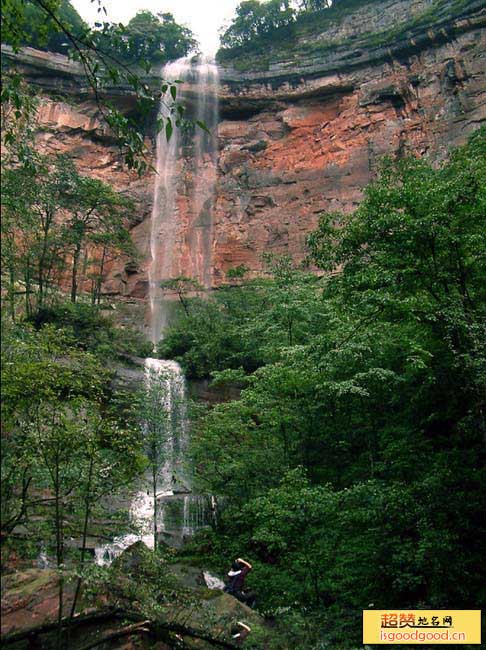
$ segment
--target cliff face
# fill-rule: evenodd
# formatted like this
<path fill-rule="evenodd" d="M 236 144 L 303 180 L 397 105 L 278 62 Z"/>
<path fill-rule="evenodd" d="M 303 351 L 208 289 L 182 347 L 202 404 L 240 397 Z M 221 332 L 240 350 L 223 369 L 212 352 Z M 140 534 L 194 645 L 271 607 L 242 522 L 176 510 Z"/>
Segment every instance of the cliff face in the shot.
<path fill-rule="evenodd" d="M 267 64 L 267 69 L 239 74 L 225 72 L 222 79 L 223 120 L 218 128 L 221 148 L 214 233 L 214 281 L 222 281 L 227 268 L 244 263 L 256 274 L 260 271 L 262 252 L 287 253 L 298 261 L 305 256 L 305 240 L 323 211 L 352 210 L 360 201 L 362 188 L 370 181 L 383 155 L 409 151 L 439 159 L 445 157 L 450 146 L 461 144 L 485 117 L 485 35 L 486 11 L 479 3 L 469 2 L 465 12 L 452 12 L 454 2 L 441 3 L 441 12 L 429 15 L 435 4 L 429 0 L 386 0 L 364 6 L 323 33 L 302 36 L 293 49 L 304 52 L 312 45 L 338 43 L 321 55 L 309 54 L 293 61 L 288 56 Z M 378 32 L 389 28 L 390 16 L 396 20 L 391 42 L 386 31 Z M 427 21 L 433 18 L 434 28 Z"/>
<path fill-rule="evenodd" d="M 244 263 L 255 276 L 262 270 L 262 253 L 290 254 L 298 261 L 305 256 L 305 237 L 316 226 L 320 212 L 331 210 L 352 210 L 360 200 L 362 188 L 370 181 L 382 155 L 409 151 L 439 159 L 445 157 L 450 146 L 460 144 L 485 118 L 485 12 L 483 0 L 384 0 L 373 2 L 318 31 L 303 31 L 292 46 L 294 51 L 273 54 L 274 59 L 256 57 L 254 69 L 221 68 L 218 174 L 212 224 L 212 286 L 224 281 L 226 270 Z M 58 56 L 42 56 L 30 50 L 15 60 L 31 81 L 47 91 L 40 113 L 39 143 L 44 150 L 70 152 L 82 171 L 106 180 L 134 197 L 139 208 L 131 233 L 140 251 L 139 263 L 116 259 L 111 266 L 103 289 L 108 293 L 143 298 L 146 294 L 153 174 L 140 179 L 124 170 L 117 147 L 100 127 L 95 105 L 87 95 L 78 70 Z M 202 217 L 191 212 L 187 199 L 194 182 L 189 159 L 181 170 L 178 206 L 179 231 L 174 249 L 174 272 L 186 275 L 195 223 Z M 130 97 L 119 91 L 119 100 L 129 105 Z M 68 96 L 70 101 L 54 99 L 55 92 Z"/>
<path fill-rule="evenodd" d="M 105 181 L 134 200 L 136 208 L 131 224 L 131 235 L 140 254 L 140 260 L 116 259 L 108 261 L 106 279 L 103 286 L 103 293 L 111 295 L 124 295 L 136 298 L 145 298 L 146 292 L 145 261 L 149 251 L 150 220 L 153 179 L 139 178 L 137 174 L 128 170 L 124 164 L 118 146 L 106 133 L 99 119 L 97 108 L 91 100 L 69 103 L 49 98 L 43 98 L 38 109 L 39 127 L 37 138 L 39 149 L 45 153 L 69 154 L 73 158 L 78 169 L 82 173 Z"/>

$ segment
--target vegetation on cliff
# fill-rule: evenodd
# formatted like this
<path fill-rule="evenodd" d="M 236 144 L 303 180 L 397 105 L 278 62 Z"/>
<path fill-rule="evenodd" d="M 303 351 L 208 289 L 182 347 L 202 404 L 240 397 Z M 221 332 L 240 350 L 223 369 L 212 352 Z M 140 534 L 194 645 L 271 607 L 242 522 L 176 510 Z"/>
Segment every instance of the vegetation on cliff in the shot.
<path fill-rule="evenodd" d="M 165 63 L 182 57 L 197 49 L 197 43 L 191 30 L 185 26 L 178 24 L 171 13 L 159 13 L 155 15 L 148 11 L 139 11 L 128 23 L 126 27 L 113 24 L 100 31 L 98 38 L 99 46 L 116 57 L 128 63 L 136 63 L 140 64 L 145 61 L 152 63 Z"/>
<path fill-rule="evenodd" d="M 74 45 L 72 39 L 82 42 L 91 33 L 94 38 L 93 44 L 100 52 L 127 63 L 159 63 L 177 59 L 197 48 L 197 43 L 190 29 L 177 23 L 171 13 L 159 13 L 155 15 L 148 11 L 139 11 L 126 25 L 110 23 L 103 20 L 106 16 L 106 11 L 100 11 L 100 19 L 93 30 L 84 22 L 69 0 L 61 0 L 54 2 L 45 2 L 41 0 L 30 0 L 20 2 L 16 0 L 7 0 L 2 6 L 2 17 L 4 21 L 2 32 L 2 41 L 16 47 L 23 46 L 65 54 L 70 54 Z"/>
<path fill-rule="evenodd" d="M 243 387 L 240 399 L 218 405 L 198 422 L 193 440 L 193 457 L 201 488 L 230 499 L 218 529 L 200 539 L 205 554 L 210 549 L 219 565 L 237 553 L 245 553 L 257 568 L 251 576 L 261 608 L 298 614 L 306 610 L 339 645 L 359 642 L 362 609 L 373 603 L 375 607 L 472 607 L 484 591 L 478 525 L 484 505 L 484 477 L 480 459 L 483 452 L 485 367 L 484 338 L 485 275 L 486 132 L 482 129 L 438 169 L 416 158 L 385 162 L 377 180 L 367 188 L 363 202 L 353 215 L 327 214 L 309 240 L 309 260 L 325 273 L 311 282 L 307 273 L 280 263 L 265 282 L 245 282 L 224 289 L 205 302 L 188 300 L 187 310 L 162 344 L 165 355 L 171 350 L 186 368 L 197 375 L 213 371 L 217 382 L 236 381 Z"/>
<path fill-rule="evenodd" d="M 2 5 L 2 42 L 14 42 L 20 46 L 29 46 L 38 49 L 67 54 L 70 46 L 69 41 L 65 33 L 61 30 L 56 18 L 71 32 L 79 38 L 88 27 L 69 0 L 62 0 L 56 3 L 44 3 L 47 8 L 56 8 L 55 18 L 47 12 L 42 3 L 34 1 L 19 2 L 15 0 L 6 0 Z"/>
<path fill-rule="evenodd" d="M 366 50 L 393 44 L 403 39 L 411 39 L 418 28 L 433 27 L 442 15 L 447 22 L 452 15 L 461 13 L 472 6 L 465 0 L 434 0 L 432 5 L 424 5 L 423 10 L 406 19 L 396 15 L 396 23 L 384 27 L 380 26 L 381 11 L 379 5 L 384 0 L 343 0 L 331 2 L 301 2 L 298 6 L 279 0 L 264 3 L 257 0 L 247 0 L 237 7 L 235 17 L 229 26 L 221 35 L 221 47 L 216 57 L 223 65 L 230 65 L 241 71 L 268 70 L 271 62 L 278 63 L 292 57 L 295 61 L 300 57 L 319 57 L 341 47 L 356 50 Z M 367 26 L 359 35 L 352 33 L 347 36 L 346 29 L 340 37 L 333 32 L 358 10 L 368 8 L 372 17 L 374 10 L 374 4 L 379 15 L 374 28 L 372 21 L 368 24 L 366 15 L 360 16 Z"/>
<path fill-rule="evenodd" d="M 189 29 L 176 23 L 171 14 L 153 15 L 149 12 L 139 12 L 127 26 L 101 21 L 107 10 L 99 3 L 100 20 L 93 28 L 81 22 L 77 14 L 67 0 L 6 0 L 2 5 L 2 42 L 11 47 L 15 54 L 24 44 L 43 48 L 56 46 L 81 65 L 86 81 L 92 92 L 103 121 L 118 141 L 127 166 L 142 175 L 149 167 L 145 137 L 140 128 L 140 118 L 145 118 L 158 107 L 163 96 L 168 113 L 157 120 L 157 128 L 166 132 L 168 140 L 174 127 L 185 124 L 184 107 L 177 102 L 177 84 L 160 79 L 160 85 L 154 89 L 143 78 L 151 69 L 153 63 L 181 56 L 196 48 L 196 43 Z M 22 92 L 22 78 L 15 70 L 3 75 L 2 106 L 17 121 L 30 107 L 28 93 Z M 106 86 L 123 84 L 132 91 L 136 101 L 135 114 L 128 116 L 107 99 L 104 93 Z M 14 111 L 8 111 L 13 105 Z"/>
<path fill-rule="evenodd" d="M 19 295 L 23 293 L 25 314 L 29 317 L 35 312 L 50 305 L 57 300 L 67 281 L 71 288 L 71 302 L 76 303 L 80 285 L 90 288 L 92 305 L 99 303 L 102 279 L 107 265 L 114 255 L 125 254 L 129 257 L 136 254 L 127 230 L 134 207 L 129 200 L 102 181 L 80 175 L 71 160 L 65 156 L 45 156 L 28 147 L 25 139 L 28 135 L 24 131 L 19 149 L 16 140 L 2 159 L 2 269 L 8 278 L 7 299 L 12 320 L 16 319 Z"/>
<path fill-rule="evenodd" d="M 55 561 L 57 576 L 58 625 L 56 647 L 61 648 L 63 617 L 75 615 L 87 557 L 87 538 L 97 527 L 94 521 L 105 514 L 106 497 L 131 484 L 144 466 L 137 421 L 126 396 L 114 387 L 111 366 L 123 354 L 146 354 L 145 338 L 128 328 L 118 329 L 99 309 L 102 267 L 113 253 L 134 253 L 127 229 L 132 209 L 130 202 L 106 183 L 80 175 L 69 157 L 40 155 L 35 146 L 35 100 L 19 85 L 23 103 L 10 102 L 3 114 L 2 199 L 2 306 L 8 306 L 2 310 L 2 455 L 1 532 L 3 562 L 10 557 L 35 558 L 43 548 Z M 67 564 L 79 574 L 68 605 L 65 571 Z M 72 301 L 66 303 L 68 291 Z"/>

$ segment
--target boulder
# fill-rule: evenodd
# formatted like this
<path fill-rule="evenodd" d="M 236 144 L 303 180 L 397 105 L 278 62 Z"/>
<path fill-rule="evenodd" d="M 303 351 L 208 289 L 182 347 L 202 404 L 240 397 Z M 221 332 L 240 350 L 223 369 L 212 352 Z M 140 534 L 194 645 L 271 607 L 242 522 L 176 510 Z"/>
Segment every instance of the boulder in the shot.
<path fill-rule="evenodd" d="M 1 630 L 2 635 L 11 633 L 20 630 L 26 630 L 50 623 L 56 620 L 58 609 L 58 577 L 56 571 L 49 569 L 40 569 L 33 568 L 14 572 L 2 577 Z M 68 582 L 65 586 L 65 611 L 68 612 L 72 602 L 73 591 L 73 584 Z"/>

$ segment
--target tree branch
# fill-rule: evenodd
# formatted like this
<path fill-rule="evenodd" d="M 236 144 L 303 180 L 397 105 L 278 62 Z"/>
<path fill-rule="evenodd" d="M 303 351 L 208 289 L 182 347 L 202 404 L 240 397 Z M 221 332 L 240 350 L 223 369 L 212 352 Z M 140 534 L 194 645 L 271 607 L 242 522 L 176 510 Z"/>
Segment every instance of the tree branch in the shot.
<path fill-rule="evenodd" d="M 150 627 L 150 621 L 146 620 L 129 626 L 113 632 L 87 644 L 79 648 L 79 650 L 90 650 L 101 645 L 114 640 L 135 634 L 153 634 L 153 633 Z"/>

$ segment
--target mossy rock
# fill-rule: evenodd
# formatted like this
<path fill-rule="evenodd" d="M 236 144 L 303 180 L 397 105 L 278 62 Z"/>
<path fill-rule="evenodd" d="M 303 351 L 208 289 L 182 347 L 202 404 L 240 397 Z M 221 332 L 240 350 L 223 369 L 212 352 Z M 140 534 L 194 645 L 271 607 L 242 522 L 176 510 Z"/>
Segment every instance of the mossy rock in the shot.
<path fill-rule="evenodd" d="M 2 635 L 19 630 L 30 629 L 40 625 L 53 622 L 57 617 L 58 595 L 58 576 L 56 571 L 48 569 L 38 569 L 32 568 L 6 575 L 2 580 Z M 66 581 L 64 591 L 66 612 L 72 602 L 74 586 L 72 581 Z"/>
<path fill-rule="evenodd" d="M 206 588 L 203 569 L 190 563 L 178 562 L 170 563 L 158 558 L 141 542 L 137 542 L 126 550 L 113 564 L 113 593 L 120 593 L 120 588 L 130 587 L 134 580 L 144 581 L 145 587 L 150 590 L 150 598 L 158 603 L 159 613 L 167 621 L 177 623 L 183 621 L 186 626 L 205 631 L 215 636 L 230 638 L 232 629 L 239 620 L 247 623 L 252 629 L 252 636 L 257 639 L 262 650 L 275 641 L 275 631 L 268 628 L 263 618 L 258 613 L 228 594 L 220 590 Z M 200 648 L 211 647 L 203 642 L 185 639 L 189 647 Z M 169 591 L 173 593 L 175 601 L 165 599 Z"/>
<path fill-rule="evenodd" d="M 277 647 L 284 650 L 285 646 L 276 642 L 276 632 L 267 627 L 263 618 L 256 612 L 223 591 L 209 589 L 205 586 L 203 569 L 179 562 L 171 564 L 151 551 L 141 542 L 136 542 L 116 559 L 96 586 L 90 585 L 91 596 L 83 590 L 77 611 L 81 613 L 107 608 L 116 607 L 139 613 L 153 621 L 175 623 L 216 637 L 229 639 L 237 621 L 243 621 L 252 628 L 252 637 L 256 644 L 248 643 L 249 647 L 263 650 Z M 29 569 L 6 575 L 2 581 L 2 634 L 31 629 L 55 621 L 57 617 L 58 575 L 54 570 Z M 70 641 L 73 650 L 85 644 L 85 634 L 95 637 L 121 624 L 119 620 L 107 620 L 101 625 L 88 626 L 74 635 Z M 75 584 L 72 575 L 66 575 L 65 590 L 65 612 L 69 611 Z M 187 647 L 211 650 L 213 646 L 203 641 L 185 637 Z"/>
<path fill-rule="evenodd" d="M 33 568 L 11 573 L 2 578 L 2 597 L 7 594 L 11 597 L 17 596 L 22 597 L 30 596 L 40 591 L 52 582 L 56 580 L 56 573 L 52 570 L 45 570 L 41 571 Z"/>
<path fill-rule="evenodd" d="M 206 588 L 206 585 L 204 577 L 203 570 L 198 567 L 184 564 L 182 563 L 175 563 L 168 566 L 168 571 L 173 575 L 182 586 L 192 588 Z"/>

